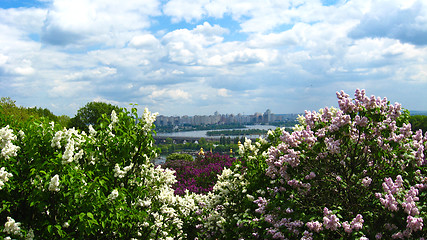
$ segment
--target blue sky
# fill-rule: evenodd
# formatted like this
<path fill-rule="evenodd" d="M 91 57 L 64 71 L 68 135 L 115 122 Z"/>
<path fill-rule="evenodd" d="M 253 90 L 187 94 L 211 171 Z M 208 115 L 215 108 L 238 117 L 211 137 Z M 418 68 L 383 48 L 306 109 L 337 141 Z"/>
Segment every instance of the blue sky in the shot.
<path fill-rule="evenodd" d="M 427 2 L 419 0 L 309 0 L 273 0 L 267 1 L 249 0 L 24 0 L 0 0 L 0 95 L 14 99 L 19 106 L 48 108 L 56 114 L 74 116 L 79 108 L 91 101 L 102 101 L 125 107 L 133 103 L 164 115 L 208 115 L 217 111 L 223 114 L 264 112 L 268 107 L 274 113 L 300 113 L 306 110 L 317 110 L 325 106 L 337 106 L 336 91 L 343 90 L 352 96 L 356 88 L 365 89 L 368 94 L 388 98 L 392 103 L 399 102 L 408 110 L 427 110 Z"/>

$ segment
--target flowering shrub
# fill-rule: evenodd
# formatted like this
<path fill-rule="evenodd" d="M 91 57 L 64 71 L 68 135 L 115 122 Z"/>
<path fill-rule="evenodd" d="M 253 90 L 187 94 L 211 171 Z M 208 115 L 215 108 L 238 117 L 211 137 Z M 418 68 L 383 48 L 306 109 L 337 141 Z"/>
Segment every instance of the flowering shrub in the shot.
<path fill-rule="evenodd" d="M 203 155 L 199 155 L 194 161 L 180 160 L 168 160 L 162 167 L 173 169 L 176 173 L 177 182 L 173 186 L 176 194 L 183 195 L 187 189 L 189 192 L 205 194 L 211 191 L 217 180 L 217 175 L 220 174 L 225 167 L 229 168 L 233 164 L 234 158 L 231 158 L 227 155 L 221 155 L 217 153 L 213 154 L 213 153 L 208 152 Z"/>
<path fill-rule="evenodd" d="M 152 144 L 151 127 L 155 117 L 146 110 L 140 119 L 135 111 L 112 112 L 111 117 L 104 116 L 98 129 L 89 128 L 89 134 L 71 129 L 61 129 L 42 120 L 29 122 L 18 129 L 1 122 L 0 129 L 0 205 L 1 237 L 21 239 L 193 239 L 351 239 L 425 239 L 427 173 L 426 168 L 427 135 L 420 130 L 413 132 L 407 122 L 408 112 L 402 110 L 399 104 L 391 105 L 387 100 L 366 96 L 364 91 L 356 90 L 354 100 L 343 92 L 337 93 L 339 108 L 324 108 L 318 112 L 306 111 L 292 133 L 279 129 L 269 132 L 268 139 L 260 139 L 254 142 L 247 140 L 239 146 L 240 159 L 234 161 L 223 159 L 224 165 L 213 164 L 219 160 L 215 155 L 208 155 L 196 161 L 202 165 L 186 165 L 177 161 L 173 167 L 178 173 L 179 180 L 193 178 L 196 183 L 200 182 L 200 194 L 184 190 L 188 185 L 176 187 L 175 171 L 150 164 L 157 151 Z"/>
<path fill-rule="evenodd" d="M 390 105 L 387 100 L 366 96 L 364 91 L 356 90 L 354 100 L 343 92 L 337 93 L 340 109 L 325 108 L 317 112 L 306 111 L 305 115 L 299 118 L 300 124 L 295 127 L 292 133 L 282 130 L 270 132 L 268 143 L 252 145 L 249 141 L 241 147 L 244 157 L 261 165 L 266 164 L 265 168 L 248 168 L 248 174 L 254 175 L 253 171 L 264 172 L 270 179 L 270 183 L 266 185 L 266 194 L 258 196 L 254 202 L 258 207 L 253 215 L 267 226 L 266 231 L 260 231 L 254 235 L 277 239 L 345 239 L 364 238 L 375 239 L 406 238 L 417 239 L 426 235 L 423 227 L 426 216 L 426 155 L 427 134 L 423 136 L 421 130 L 413 134 L 410 124 L 407 124 L 408 112 L 402 110 L 399 104 Z M 263 179 L 259 174 L 257 179 Z"/>
<path fill-rule="evenodd" d="M 182 198 L 175 196 L 171 187 L 176 181 L 172 171 L 153 166 L 150 162 L 156 155 L 156 150 L 153 146 L 151 127 L 156 116 L 146 110 L 140 119 L 135 108 L 131 111 L 113 112 L 111 118 L 104 116 L 98 129 L 89 128 L 89 133 L 81 132 L 71 129 L 60 129 L 52 123 L 48 123 L 43 120 L 28 122 L 20 129 L 13 129 L 8 126 L 0 126 L 0 145 L 2 153 L 0 157 L 0 207 L 0 221 L 6 223 L 0 229 L 0 237 L 18 239 L 133 239 L 165 239 L 177 236 L 185 237 L 182 227 L 184 221 L 194 207 L 188 200 L 184 205 Z"/>

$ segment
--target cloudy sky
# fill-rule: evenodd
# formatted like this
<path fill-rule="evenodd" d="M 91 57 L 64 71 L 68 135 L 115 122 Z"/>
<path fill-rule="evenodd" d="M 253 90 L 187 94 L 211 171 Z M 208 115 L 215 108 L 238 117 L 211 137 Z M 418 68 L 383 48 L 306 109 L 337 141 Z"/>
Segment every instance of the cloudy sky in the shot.
<path fill-rule="evenodd" d="M 79 108 L 91 101 L 103 101 L 124 107 L 134 103 L 164 115 L 208 115 L 214 112 L 251 114 L 271 109 L 273 113 L 295 113 L 337 105 L 335 91 L 343 90 L 352 96 L 356 88 L 365 89 L 368 94 L 388 98 L 392 103 L 399 102 L 408 110 L 427 110 L 427 1 L 418 0 L 174 0 L 0 0 L 0 95 L 12 98 L 19 105 L 27 107 L 35 106 L 50 109 L 54 114 L 74 116 Z"/>

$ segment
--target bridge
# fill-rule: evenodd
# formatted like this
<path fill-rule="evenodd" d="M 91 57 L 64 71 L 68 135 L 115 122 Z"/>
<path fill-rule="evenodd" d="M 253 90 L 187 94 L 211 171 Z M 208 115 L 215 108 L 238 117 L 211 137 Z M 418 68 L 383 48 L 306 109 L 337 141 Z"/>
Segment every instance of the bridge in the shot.
<path fill-rule="evenodd" d="M 200 137 L 181 136 L 153 136 L 154 139 L 156 143 L 166 143 L 166 139 L 172 139 L 174 143 L 178 144 L 179 143 L 193 143 L 200 140 Z M 209 142 L 218 141 L 220 140 L 220 136 L 214 136 L 212 137 L 203 137 L 205 140 Z"/>

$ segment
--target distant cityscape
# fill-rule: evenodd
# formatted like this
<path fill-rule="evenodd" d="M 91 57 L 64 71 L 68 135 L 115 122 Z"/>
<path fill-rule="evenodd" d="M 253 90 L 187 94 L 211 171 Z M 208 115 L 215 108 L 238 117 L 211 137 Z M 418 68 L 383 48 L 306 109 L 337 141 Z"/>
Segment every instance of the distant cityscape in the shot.
<path fill-rule="evenodd" d="M 267 124 L 277 122 L 283 122 L 294 121 L 298 116 L 298 114 L 275 114 L 271 112 L 268 108 L 264 113 L 255 113 L 251 115 L 244 115 L 240 113 L 236 115 L 232 114 L 220 114 L 216 111 L 213 115 L 177 116 L 170 116 L 158 115 L 155 124 L 157 126 L 183 126 L 190 125 L 194 126 L 203 125 L 211 125 L 234 124 Z"/>

